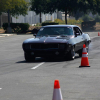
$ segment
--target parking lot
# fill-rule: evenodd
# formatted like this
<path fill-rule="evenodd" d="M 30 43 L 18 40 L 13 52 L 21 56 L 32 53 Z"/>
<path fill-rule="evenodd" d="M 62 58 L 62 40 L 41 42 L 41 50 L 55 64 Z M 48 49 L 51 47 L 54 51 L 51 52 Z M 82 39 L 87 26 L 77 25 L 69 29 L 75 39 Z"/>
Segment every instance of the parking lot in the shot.
<path fill-rule="evenodd" d="M 85 33 L 89 33 L 90 37 L 91 37 L 92 41 L 89 47 L 89 54 L 88 56 L 90 67 L 85 67 L 79 68 L 81 62 L 81 58 L 76 54 L 76 56 L 75 60 L 69 61 L 61 59 L 58 59 L 48 60 L 40 58 L 36 58 L 35 62 L 26 63 L 24 59 L 24 53 L 22 49 L 22 43 L 25 39 L 33 37 L 32 35 L 15 35 L 11 36 L 3 37 L 0 38 L 0 100 L 52 100 L 54 84 L 54 79 L 58 79 L 60 83 L 63 100 L 100 100 L 100 85 L 99 87 L 100 81 L 100 37 L 98 36 L 98 32 L 87 32 Z"/>

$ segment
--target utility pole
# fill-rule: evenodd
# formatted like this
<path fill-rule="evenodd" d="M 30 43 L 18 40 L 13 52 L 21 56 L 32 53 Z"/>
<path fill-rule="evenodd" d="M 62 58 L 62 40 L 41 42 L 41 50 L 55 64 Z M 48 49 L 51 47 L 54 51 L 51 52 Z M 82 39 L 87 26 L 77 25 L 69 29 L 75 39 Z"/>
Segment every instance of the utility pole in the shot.
<path fill-rule="evenodd" d="M 0 20 L 1 20 L 0 23 L 0 27 L 2 27 L 2 15 L 1 13 Z"/>
<path fill-rule="evenodd" d="M 10 26 L 10 10 L 8 8 L 8 24 L 7 33 L 12 33 L 12 30 Z"/>
<path fill-rule="evenodd" d="M 41 11 L 40 14 L 40 23 L 42 23 Z"/>

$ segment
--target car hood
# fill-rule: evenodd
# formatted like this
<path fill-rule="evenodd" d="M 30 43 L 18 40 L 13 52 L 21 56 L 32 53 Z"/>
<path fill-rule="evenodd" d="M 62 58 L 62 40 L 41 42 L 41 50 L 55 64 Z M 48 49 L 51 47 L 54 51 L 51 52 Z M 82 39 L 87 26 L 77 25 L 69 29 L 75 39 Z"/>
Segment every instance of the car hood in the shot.
<path fill-rule="evenodd" d="M 74 37 L 72 36 L 65 36 L 67 37 L 63 36 L 65 37 L 58 36 L 54 37 L 51 37 L 47 36 L 49 37 L 44 36 L 42 37 L 31 38 L 24 41 L 24 43 L 65 43 L 70 39 Z"/>

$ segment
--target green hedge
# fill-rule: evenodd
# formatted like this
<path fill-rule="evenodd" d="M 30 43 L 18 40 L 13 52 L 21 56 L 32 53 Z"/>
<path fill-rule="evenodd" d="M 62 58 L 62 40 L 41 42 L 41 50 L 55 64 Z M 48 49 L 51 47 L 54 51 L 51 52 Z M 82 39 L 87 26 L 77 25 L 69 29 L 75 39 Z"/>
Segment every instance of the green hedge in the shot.
<path fill-rule="evenodd" d="M 85 22 L 89 21 L 93 21 L 95 19 L 89 16 L 90 15 L 85 14 L 82 18 L 83 21 Z"/>
<path fill-rule="evenodd" d="M 95 21 L 98 22 L 100 22 L 100 16 L 98 15 L 95 16 Z"/>
<path fill-rule="evenodd" d="M 88 22 L 83 22 L 81 23 L 81 27 L 83 31 L 86 30 L 92 30 L 90 29 L 94 30 L 96 28 L 94 26 L 96 25 L 96 21 L 86 21 Z"/>
<path fill-rule="evenodd" d="M 51 25 L 58 25 L 60 23 L 50 22 L 45 22 L 41 24 L 42 26 Z"/>
<path fill-rule="evenodd" d="M 30 25 L 27 23 L 10 23 L 10 25 L 12 29 L 13 32 L 16 33 L 22 33 L 26 32 L 29 28 Z M 7 31 L 8 23 L 3 23 L 3 28 L 6 32 Z"/>

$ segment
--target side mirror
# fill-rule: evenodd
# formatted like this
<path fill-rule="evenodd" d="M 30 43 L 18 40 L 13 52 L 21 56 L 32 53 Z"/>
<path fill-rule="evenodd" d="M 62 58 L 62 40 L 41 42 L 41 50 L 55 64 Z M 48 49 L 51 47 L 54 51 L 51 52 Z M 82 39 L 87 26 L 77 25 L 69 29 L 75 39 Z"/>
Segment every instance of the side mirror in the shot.
<path fill-rule="evenodd" d="M 75 33 L 75 35 L 76 37 L 80 35 L 80 33 Z"/>
<path fill-rule="evenodd" d="M 32 35 L 36 37 L 36 34 L 34 34 Z"/>
<path fill-rule="evenodd" d="M 32 30 L 32 34 L 37 34 L 37 33 L 39 30 L 35 28 Z"/>
<path fill-rule="evenodd" d="M 80 35 L 80 33 L 77 33 L 75 34 Z"/>

